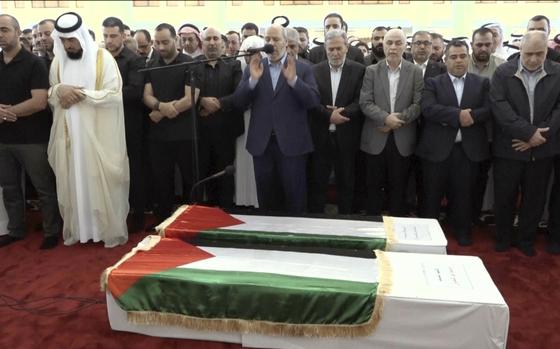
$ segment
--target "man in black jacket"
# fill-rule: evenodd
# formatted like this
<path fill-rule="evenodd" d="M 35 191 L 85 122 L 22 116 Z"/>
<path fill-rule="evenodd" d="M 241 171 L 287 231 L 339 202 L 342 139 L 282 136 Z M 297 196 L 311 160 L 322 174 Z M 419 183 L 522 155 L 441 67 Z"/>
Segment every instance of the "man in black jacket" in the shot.
<path fill-rule="evenodd" d="M 552 168 L 552 164 L 560 123 L 560 65 L 546 59 L 547 41 L 546 33 L 539 31 L 530 31 L 522 38 L 520 58 L 505 63 L 498 67 L 492 79 L 490 95 L 495 122 L 493 148 L 495 158 L 494 165 L 496 228 L 497 237 L 495 251 L 506 251 L 513 242 L 513 223 L 519 186 L 522 198 L 519 213 L 519 233 L 517 245 L 526 256 L 535 256 L 534 244 L 536 229 L 544 207 L 547 187 Z"/>
<path fill-rule="evenodd" d="M 416 153 L 422 160 L 424 195 L 423 217 L 439 218 L 441 200 L 446 193 L 448 200 L 448 218 L 460 246 L 472 245 L 471 234 L 471 213 L 474 185 L 480 162 L 490 157 L 485 123 L 491 115 L 488 99 L 489 85 L 488 79 L 467 72 L 469 53 L 468 45 L 462 41 L 451 41 L 446 48 L 446 63 L 448 74 L 442 74 L 427 80 L 422 98 L 423 129 Z"/>
<path fill-rule="evenodd" d="M 546 16 L 538 15 L 531 18 L 528 23 L 527 28 L 527 32 L 532 31 L 541 31 L 546 33 L 547 39 L 550 33 L 550 20 Z M 556 62 L 560 62 L 560 53 L 552 49 L 547 47 L 546 55 L 546 59 Z M 508 57 L 508 61 L 518 58 L 521 53 L 517 52 Z"/>
<path fill-rule="evenodd" d="M 241 111 L 235 108 L 233 102 L 233 94 L 242 76 L 240 62 L 236 60 L 220 60 L 223 42 L 220 32 L 213 28 L 207 28 L 201 34 L 203 55 L 198 59 L 212 59 L 212 61 L 198 64 L 195 69 L 197 79 L 196 88 L 200 90 L 200 100 L 198 108 L 198 112 L 200 123 L 199 133 L 200 137 L 200 161 L 201 178 L 222 170 L 227 166 L 233 164 L 235 157 L 235 139 L 244 132 L 244 125 Z M 209 203 L 214 205 L 219 204 L 220 207 L 229 207 L 233 205 L 234 185 L 233 176 L 224 176 L 217 181 L 209 183 L 206 187 L 206 191 Z"/>
<path fill-rule="evenodd" d="M 346 58 L 348 46 L 346 33 L 341 30 L 333 30 L 326 33 L 325 48 L 328 60 L 313 66 L 313 72 L 318 85 L 320 96 L 320 106 L 311 111 L 310 126 L 315 149 L 311 156 L 311 181 L 309 207 L 311 212 L 323 213 L 325 207 L 328 182 L 333 164 L 335 170 L 338 205 L 338 213 L 343 214 L 351 214 L 354 191 L 354 175 L 356 154 L 358 150 L 363 120 L 359 104 L 359 98 L 365 66 Z"/>
<path fill-rule="evenodd" d="M 430 33 L 426 31 L 416 31 L 412 37 L 412 45 L 410 58 L 408 60 L 412 62 L 422 70 L 424 81 L 444 73 L 447 71 L 445 64 L 431 60 L 430 55 L 432 51 L 432 39 Z M 416 155 L 413 155 L 411 163 L 411 180 L 409 183 L 407 195 L 407 202 L 410 208 L 417 208 L 419 212 L 423 204 L 423 186 L 421 166 L 420 161 Z M 418 134 L 421 134 L 423 118 L 421 114 L 418 120 Z"/>
<path fill-rule="evenodd" d="M 324 26 L 324 30 L 325 36 L 329 30 L 340 29 L 347 31 L 347 25 L 344 21 L 341 15 L 334 13 L 330 13 L 325 17 L 323 22 Z M 315 64 L 328 59 L 327 58 L 324 45 L 320 45 L 315 47 L 310 50 L 308 60 Z M 358 48 L 354 46 L 349 46 L 348 51 L 346 58 L 364 64 L 364 57 L 362 51 Z"/>
<path fill-rule="evenodd" d="M 109 17 L 103 21 L 103 35 L 106 48 L 116 60 L 122 79 L 122 89 L 125 120 L 125 129 L 126 141 L 130 170 L 130 183 L 129 200 L 132 213 L 131 232 L 141 231 L 144 227 L 145 187 L 143 158 L 144 150 L 143 138 L 144 111 L 142 101 L 142 96 L 144 84 L 144 75 L 137 71 L 144 67 L 144 60 L 134 52 L 123 45 L 124 37 L 124 24 L 119 18 Z"/>

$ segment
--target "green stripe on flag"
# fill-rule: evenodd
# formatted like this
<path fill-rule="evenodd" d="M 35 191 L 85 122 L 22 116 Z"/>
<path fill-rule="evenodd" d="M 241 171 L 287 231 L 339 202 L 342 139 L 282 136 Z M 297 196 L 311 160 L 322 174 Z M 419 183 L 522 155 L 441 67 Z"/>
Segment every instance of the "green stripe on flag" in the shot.
<path fill-rule="evenodd" d="M 338 248 L 357 250 L 365 250 L 372 251 L 377 249 L 381 250 L 385 250 L 386 244 L 386 238 L 381 238 L 359 237 L 354 236 L 334 235 L 305 234 L 285 232 L 270 232 L 224 229 L 211 229 L 202 231 L 196 235 L 196 239 L 202 240 L 226 242 L 250 246 L 252 244 L 281 245 L 286 246 L 313 247 Z"/>
<path fill-rule="evenodd" d="M 227 272 L 211 270 L 202 270 L 183 268 L 175 268 L 161 273 L 148 275 L 141 279 L 115 301 L 126 311 L 148 311 L 177 314 L 209 319 L 237 319 L 295 324 L 320 324 L 353 325 L 366 323 L 372 318 L 378 284 L 328 279 L 300 277 L 266 273 L 242 272 Z"/>

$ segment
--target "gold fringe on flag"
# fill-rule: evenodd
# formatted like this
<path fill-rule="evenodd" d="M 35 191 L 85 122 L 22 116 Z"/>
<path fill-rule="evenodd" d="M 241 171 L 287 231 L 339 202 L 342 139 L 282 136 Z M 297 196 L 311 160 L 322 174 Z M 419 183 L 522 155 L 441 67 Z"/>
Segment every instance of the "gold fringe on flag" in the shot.
<path fill-rule="evenodd" d="M 392 288 L 392 267 L 389 260 L 383 251 L 379 250 L 375 250 L 376 257 L 377 261 L 378 271 L 378 284 L 376 297 L 375 302 L 374 311 L 372 315 L 372 322 L 373 320 L 377 325 L 381 319 L 383 314 L 384 302 L 385 298 L 390 292 Z"/>
<path fill-rule="evenodd" d="M 102 292 L 105 292 L 108 281 L 109 276 L 111 272 L 122 264 L 127 260 L 134 256 L 138 251 L 148 251 L 150 250 L 159 243 L 162 237 L 155 235 L 148 235 L 135 247 L 129 252 L 122 257 L 117 263 L 112 266 L 105 269 L 101 275 L 100 282 L 100 287 Z"/>
<path fill-rule="evenodd" d="M 161 237 L 165 237 L 165 229 L 178 218 L 181 214 L 192 206 L 187 205 L 183 205 L 176 209 L 176 210 L 173 214 L 157 226 L 156 225 L 155 229 Z"/>
<path fill-rule="evenodd" d="M 128 321 L 133 324 L 138 325 L 173 326 L 183 327 L 195 330 L 246 333 L 255 333 L 276 336 L 309 337 L 353 337 L 366 336 L 372 333 L 379 322 L 380 318 L 372 316 L 367 323 L 352 325 L 331 325 L 309 324 L 293 324 L 237 319 L 213 319 L 193 317 L 171 313 L 132 311 L 127 312 Z"/>
<path fill-rule="evenodd" d="M 389 251 L 393 250 L 393 245 L 397 242 L 395 236 L 394 220 L 393 217 L 387 216 L 383 216 L 384 228 L 386 236 L 386 242 L 385 251 Z"/>
<path fill-rule="evenodd" d="M 378 286 L 374 309 L 368 322 L 354 325 L 336 324 L 331 325 L 311 324 L 294 324 L 236 319 L 209 319 L 177 314 L 148 311 L 127 311 L 128 322 L 138 325 L 173 326 L 183 327 L 195 330 L 228 332 L 253 333 L 276 336 L 313 337 L 355 337 L 368 336 L 374 332 L 382 318 L 384 299 L 390 292 L 392 284 L 392 270 L 389 260 L 383 251 L 376 250 L 378 265 Z"/>

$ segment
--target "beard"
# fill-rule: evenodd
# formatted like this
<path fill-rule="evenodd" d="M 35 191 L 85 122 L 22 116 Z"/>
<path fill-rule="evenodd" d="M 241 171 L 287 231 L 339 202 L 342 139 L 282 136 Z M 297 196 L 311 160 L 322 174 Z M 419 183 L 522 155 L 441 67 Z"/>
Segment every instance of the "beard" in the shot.
<path fill-rule="evenodd" d="M 483 53 L 479 53 L 475 55 L 474 55 L 477 61 L 480 62 L 488 62 L 490 58 L 490 54 L 485 52 L 481 52 Z"/>
<path fill-rule="evenodd" d="M 78 60 L 82 58 L 83 54 L 83 49 L 78 50 L 80 51 L 74 52 L 66 52 L 69 59 L 76 60 Z"/>
<path fill-rule="evenodd" d="M 384 55 L 384 53 L 383 44 L 379 44 L 373 48 L 373 51 L 375 55 L 379 57 L 383 57 Z"/>

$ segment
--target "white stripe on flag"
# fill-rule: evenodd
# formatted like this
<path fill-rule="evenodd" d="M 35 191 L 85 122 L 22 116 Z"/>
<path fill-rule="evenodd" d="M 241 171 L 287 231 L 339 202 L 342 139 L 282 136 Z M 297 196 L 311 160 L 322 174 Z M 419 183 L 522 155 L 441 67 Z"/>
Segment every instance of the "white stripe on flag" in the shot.
<path fill-rule="evenodd" d="M 377 238 L 386 238 L 386 235 L 383 222 L 360 221 L 325 219 L 284 217 L 241 215 L 234 215 L 232 216 L 246 223 L 243 224 L 221 228 L 227 230 L 239 230 L 269 232 L 287 232 L 301 234 L 332 235 Z"/>
<path fill-rule="evenodd" d="M 377 260 L 373 259 L 317 254 L 277 251 L 209 247 L 208 247 L 199 247 L 215 256 L 215 257 L 179 266 L 178 268 L 182 268 L 206 270 L 266 273 L 304 277 L 340 280 L 370 283 L 377 283 Z"/>

